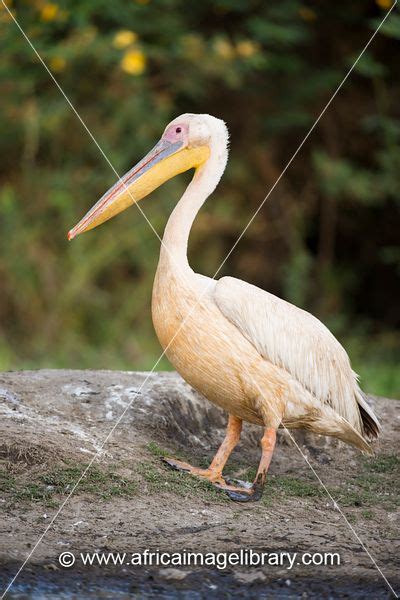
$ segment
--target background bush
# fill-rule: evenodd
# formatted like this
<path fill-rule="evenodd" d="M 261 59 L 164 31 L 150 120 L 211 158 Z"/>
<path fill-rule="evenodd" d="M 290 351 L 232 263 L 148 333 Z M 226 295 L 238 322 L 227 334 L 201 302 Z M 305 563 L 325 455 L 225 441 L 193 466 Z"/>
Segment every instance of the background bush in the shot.
<path fill-rule="evenodd" d="M 119 173 L 123 173 L 156 142 L 169 120 L 183 112 L 207 112 L 225 119 L 231 132 L 231 160 L 221 184 L 197 219 L 191 239 L 190 258 L 195 269 L 212 276 L 392 2 L 384 0 L 331 3 L 327 1 L 197 0 L 72 0 L 56 3 L 22 0 L 8 4 Z M 116 179 L 112 171 L 2 6 L 0 10 L 0 154 L 0 369 L 51 367 L 150 369 L 161 352 L 151 324 L 150 304 L 151 288 L 159 251 L 159 241 L 134 206 L 110 223 L 68 244 L 65 234 Z M 274 292 L 319 316 L 345 344 L 367 390 L 389 395 L 400 393 L 398 325 L 400 121 L 398 48 L 400 35 L 400 14 L 394 11 L 222 270 Z M 172 181 L 140 205 L 160 236 L 170 211 L 189 180 L 184 176 Z"/>

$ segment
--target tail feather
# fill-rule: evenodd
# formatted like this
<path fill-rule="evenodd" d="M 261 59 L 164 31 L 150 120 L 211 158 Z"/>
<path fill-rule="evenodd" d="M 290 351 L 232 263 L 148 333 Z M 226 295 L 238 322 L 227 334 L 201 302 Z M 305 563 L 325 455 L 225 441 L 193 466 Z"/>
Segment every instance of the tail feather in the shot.
<path fill-rule="evenodd" d="M 342 431 L 335 436 L 339 439 L 356 447 L 364 453 L 373 456 L 374 452 L 368 441 L 348 422 L 343 419 L 346 424 Z"/>
<path fill-rule="evenodd" d="M 356 396 L 360 413 L 362 424 L 362 433 L 365 438 L 369 440 L 377 439 L 381 431 L 381 427 L 378 419 L 374 413 L 372 409 L 368 404 L 360 389 Z"/>
<path fill-rule="evenodd" d="M 348 421 L 331 408 L 325 405 L 323 412 L 319 411 L 315 411 L 312 415 L 309 414 L 303 422 L 296 421 L 295 425 L 286 419 L 282 423 L 287 427 L 302 427 L 316 433 L 337 438 L 346 443 L 354 446 L 366 454 L 373 455 L 374 452 L 370 444 L 360 431 L 359 431 Z"/>

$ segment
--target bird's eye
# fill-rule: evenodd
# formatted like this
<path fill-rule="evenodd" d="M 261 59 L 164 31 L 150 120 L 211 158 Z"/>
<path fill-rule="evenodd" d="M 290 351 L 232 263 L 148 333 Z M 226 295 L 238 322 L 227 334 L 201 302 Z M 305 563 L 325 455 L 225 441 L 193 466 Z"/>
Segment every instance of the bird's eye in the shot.
<path fill-rule="evenodd" d="M 176 133 L 181 133 L 182 129 L 181 127 L 177 127 L 176 129 Z"/>

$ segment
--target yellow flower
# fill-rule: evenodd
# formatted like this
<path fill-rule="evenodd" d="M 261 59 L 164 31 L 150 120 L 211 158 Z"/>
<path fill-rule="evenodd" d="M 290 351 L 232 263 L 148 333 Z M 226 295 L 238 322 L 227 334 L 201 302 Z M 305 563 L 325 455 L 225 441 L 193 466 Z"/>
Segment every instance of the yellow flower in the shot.
<path fill-rule="evenodd" d="M 302 19 L 310 22 L 316 20 L 317 16 L 315 12 L 311 9 L 305 6 L 299 8 L 299 14 Z"/>
<path fill-rule="evenodd" d="M 55 57 L 51 58 L 49 64 L 51 71 L 58 72 L 56 73 L 61 72 L 65 69 L 66 65 L 66 61 L 64 58 L 55 56 L 57 57 Z"/>
<path fill-rule="evenodd" d="M 394 1 L 395 0 L 376 0 L 376 4 L 381 8 L 386 10 L 390 8 L 393 5 Z"/>
<path fill-rule="evenodd" d="M 42 8 L 40 13 L 40 17 L 42 21 L 48 22 L 52 21 L 57 18 L 59 10 L 59 6 L 53 3 L 46 3 L 48 4 L 44 4 Z"/>
<path fill-rule="evenodd" d="M 232 59 L 234 55 L 234 51 L 233 47 L 228 40 L 220 38 L 221 39 L 216 40 L 214 44 L 214 48 L 217 54 L 224 59 L 228 60 Z"/>
<path fill-rule="evenodd" d="M 135 49 L 137 50 L 131 50 L 126 52 L 123 57 L 121 63 L 121 69 L 125 72 L 131 75 L 139 75 L 143 73 L 145 69 L 146 65 L 146 58 L 142 51 Z"/>
<path fill-rule="evenodd" d="M 259 45 L 254 42 L 250 40 L 244 40 L 237 43 L 236 48 L 237 53 L 241 56 L 247 58 L 254 55 L 255 54 L 259 51 Z"/>
<path fill-rule="evenodd" d="M 114 47 L 121 49 L 126 47 L 132 44 L 136 41 L 138 36 L 135 32 L 128 30 L 121 30 L 114 36 L 113 43 Z"/>

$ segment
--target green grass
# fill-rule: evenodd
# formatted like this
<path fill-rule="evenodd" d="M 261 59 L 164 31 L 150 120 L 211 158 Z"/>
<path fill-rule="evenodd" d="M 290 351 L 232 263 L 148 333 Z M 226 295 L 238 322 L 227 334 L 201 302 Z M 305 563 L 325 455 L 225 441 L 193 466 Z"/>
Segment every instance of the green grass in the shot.
<path fill-rule="evenodd" d="M 101 468 L 93 464 L 80 482 L 76 490 L 76 494 L 86 494 L 109 501 L 117 497 L 130 498 L 138 495 L 143 488 L 143 483 L 148 487 L 145 493 L 158 494 L 171 492 L 181 497 L 188 496 L 200 498 L 205 501 L 222 502 L 227 501 L 226 497 L 207 482 L 192 477 L 188 474 L 174 471 L 161 463 L 160 457 L 169 453 L 153 442 L 147 445 L 148 452 L 158 461 L 151 460 L 138 463 L 137 468 L 130 478 L 121 477 L 113 468 Z M 60 496 L 64 496 L 72 490 L 88 464 L 79 464 L 55 468 L 46 473 L 36 475 L 33 481 L 25 481 L 26 474 L 19 477 L 15 476 L 0 468 L 0 491 L 4 493 L 9 504 L 37 502 L 47 507 L 57 506 Z"/>
<path fill-rule="evenodd" d="M 180 497 L 198 498 L 206 502 L 230 502 L 225 494 L 208 483 L 186 473 L 173 470 L 161 462 L 160 458 L 171 453 L 154 442 L 145 445 L 150 458 L 137 464 L 136 471 L 128 478 L 120 476 L 115 467 L 102 468 L 93 464 L 79 484 L 77 494 L 86 494 L 108 501 L 116 497 L 131 498 L 143 492 L 157 495 L 172 493 Z M 382 506 L 389 510 L 394 510 L 399 504 L 400 495 L 399 478 L 395 476 L 400 466 L 400 459 L 394 454 L 383 454 L 371 459 L 361 459 L 358 467 L 341 485 L 328 488 L 334 498 L 343 507 L 361 507 L 364 518 L 370 518 L 372 506 Z M 21 477 L 0 468 L 0 489 L 10 504 L 32 502 L 37 502 L 49 507 L 56 507 L 60 496 L 64 496 L 70 492 L 88 464 L 82 463 L 54 468 L 47 473 L 39 474 L 27 481 Z M 272 506 L 276 501 L 283 502 L 287 498 L 323 499 L 326 494 L 317 481 L 305 477 L 281 476 L 270 475 L 268 479 L 263 498 L 264 505 Z M 253 467 L 243 471 L 243 464 L 231 463 L 229 471 L 230 476 L 234 477 L 240 472 L 239 478 L 246 481 L 252 481 L 257 473 Z M 199 456 L 195 464 L 199 464 Z"/>
<path fill-rule="evenodd" d="M 389 509 L 396 507 L 399 501 L 399 494 L 395 492 L 398 484 L 387 477 L 398 469 L 400 461 L 395 455 L 382 455 L 375 458 L 362 460 L 359 468 L 355 476 L 350 478 L 341 485 L 328 487 L 333 498 L 341 505 L 348 507 L 365 507 L 364 512 L 368 512 L 369 507 L 383 505 Z M 222 493 L 215 489 L 206 482 L 202 482 L 188 474 L 172 471 L 165 467 L 160 470 L 159 465 L 149 462 L 143 464 L 140 468 L 140 473 L 149 485 L 151 493 L 160 493 L 167 490 L 179 495 L 194 494 L 206 494 L 210 500 L 217 498 L 227 498 Z M 263 496 L 263 504 L 270 506 L 277 500 L 282 501 L 286 498 L 314 498 L 318 499 L 327 497 L 325 491 L 316 480 L 286 476 L 278 476 L 270 475 Z M 243 464 L 237 463 L 229 463 L 225 474 L 233 478 L 237 477 L 245 481 L 253 481 L 256 474 L 256 469 L 252 467 L 243 470 Z M 158 458 L 172 453 L 152 442 L 146 446 L 151 455 Z M 199 464 L 198 457 L 195 464 Z"/>
<path fill-rule="evenodd" d="M 282 493 L 284 496 L 293 497 L 300 497 L 304 498 L 315 497 L 320 497 L 325 495 L 325 492 L 317 481 L 313 482 L 293 477 L 285 476 L 286 477 L 272 478 L 273 486 L 277 491 Z"/>
<path fill-rule="evenodd" d="M 15 486 L 15 478 L 9 473 L 5 470 L 4 469 L 0 469 L 0 492 L 7 492 Z"/>
<path fill-rule="evenodd" d="M 13 499 L 18 502 L 31 501 L 37 502 L 37 501 L 41 502 L 45 504 L 53 498 L 54 492 L 45 486 L 40 484 L 32 483 L 34 484 L 26 484 L 22 486 L 16 485 L 13 490 Z"/>
<path fill-rule="evenodd" d="M 81 492 L 96 495 L 106 500 L 110 499 L 117 496 L 122 497 L 130 497 L 136 494 L 137 490 L 137 486 L 135 482 L 121 477 L 111 470 L 104 470 L 92 465 L 78 485 Z M 72 489 L 86 465 L 82 465 L 77 467 L 62 468 L 44 475 L 40 478 L 42 482 L 57 493 L 67 493 Z"/>
<path fill-rule="evenodd" d="M 167 492 L 171 492 L 179 496 L 184 497 L 188 496 L 202 499 L 203 501 L 224 502 L 228 501 L 227 497 L 220 491 L 214 488 L 212 484 L 192 476 L 190 474 L 174 470 L 165 465 L 156 465 L 150 461 L 143 461 L 138 467 L 138 473 L 147 485 L 151 494 L 161 494 Z"/>
<path fill-rule="evenodd" d="M 194 477 L 187 473 L 176 471 L 161 462 L 160 458 L 167 456 L 172 456 L 190 463 L 191 459 L 175 449 L 171 451 L 161 447 L 153 441 L 148 443 L 145 447 L 151 456 L 157 459 L 156 462 L 151 460 L 142 462 L 137 469 L 139 473 L 149 487 L 150 493 L 159 494 L 167 491 L 172 492 L 180 496 L 184 496 L 199 497 L 205 501 L 214 501 L 226 502 L 227 498 L 222 492 L 214 488 L 212 484 L 204 480 Z M 203 468 L 207 467 L 209 462 L 206 457 L 196 457 L 196 465 Z"/>
<path fill-rule="evenodd" d="M 0 469 L 0 490 L 8 494 L 11 502 L 40 502 L 48 506 L 56 506 L 58 497 L 70 492 L 87 466 L 85 463 L 74 466 L 61 467 L 36 477 L 35 481 L 26 482 L 8 474 L 5 470 Z M 77 488 L 77 492 L 95 496 L 107 501 L 115 497 L 133 497 L 137 492 L 137 485 L 135 481 L 123 478 L 111 470 L 102 470 L 96 466 L 91 466 Z"/>
<path fill-rule="evenodd" d="M 180 450 L 175 449 L 171 451 L 161 447 L 154 441 L 148 443 L 145 447 L 154 457 L 158 458 L 167 457 L 167 456 L 171 457 L 172 456 L 183 461 L 191 463 L 192 459 L 187 456 L 184 456 Z M 196 466 L 203 468 L 207 468 L 211 460 L 205 456 L 196 456 Z"/>
<path fill-rule="evenodd" d="M 393 473 L 397 472 L 400 476 L 400 458 L 395 455 L 381 455 L 371 459 L 365 459 L 364 469 L 379 473 Z"/>
<path fill-rule="evenodd" d="M 400 504 L 400 480 L 398 476 L 394 477 L 393 476 L 399 468 L 400 462 L 399 458 L 392 454 L 384 455 L 383 454 L 375 458 L 362 460 L 360 466 L 351 478 L 340 486 L 332 490 L 332 494 L 342 506 L 366 507 L 377 506 L 383 506 L 389 510 L 395 510 Z"/>
<path fill-rule="evenodd" d="M 227 499 L 225 495 L 211 485 L 187 474 L 171 470 L 167 466 L 161 470 L 151 462 L 140 465 L 140 472 L 154 494 L 169 490 L 179 495 L 194 494 L 207 494 L 208 499 Z M 324 493 L 317 482 L 307 481 L 288 476 L 280 477 L 270 476 L 264 492 L 264 502 L 270 504 L 271 500 L 277 493 L 281 497 L 321 497 Z M 229 477 L 236 478 L 245 481 L 253 481 L 256 474 L 256 469 L 251 467 L 243 471 L 243 464 L 230 462 L 224 474 Z M 150 442 L 146 447 L 154 457 L 159 458 L 172 453 L 160 447 L 155 442 Z M 207 466 L 208 460 L 197 457 L 195 465 L 202 466 L 203 461 Z M 179 457 L 174 451 L 173 455 Z"/>
<path fill-rule="evenodd" d="M 169 455 L 169 451 L 161 447 L 156 443 L 152 441 L 153 442 L 149 442 L 146 446 L 146 448 L 153 456 L 157 457 L 161 457 Z"/>

